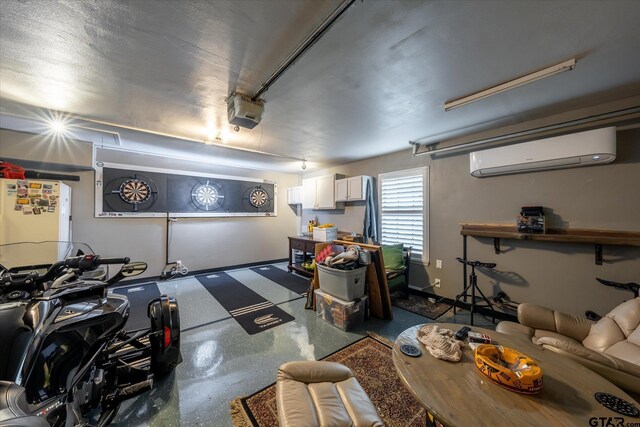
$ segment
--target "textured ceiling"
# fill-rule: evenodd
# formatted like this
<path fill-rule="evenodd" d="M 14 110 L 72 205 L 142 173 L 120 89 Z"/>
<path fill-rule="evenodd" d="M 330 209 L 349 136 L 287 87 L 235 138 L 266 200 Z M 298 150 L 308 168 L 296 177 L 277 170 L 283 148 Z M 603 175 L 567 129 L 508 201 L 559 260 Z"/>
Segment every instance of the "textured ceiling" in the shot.
<path fill-rule="evenodd" d="M 399 1 L 367 0 L 355 2 L 338 23 L 265 93 L 266 105 L 261 125 L 235 133 L 227 123 L 225 97 L 233 91 L 254 93 L 288 54 L 341 2 L 337 0 L 245 1 L 109 0 L 96 1 L 2 0 L 0 6 L 0 107 L 7 113 L 14 102 L 72 113 L 107 122 L 201 140 L 221 132 L 231 145 L 291 156 L 327 165 L 341 163 L 409 148 L 407 141 L 423 137 L 448 136 L 526 119 L 533 113 L 559 105 L 578 107 L 593 96 L 626 95 L 640 87 L 640 1 Z M 579 59 L 576 69 L 445 113 L 442 103 L 573 57 Z M 204 152 L 210 147 L 174 141 L 177 150 Z"/>

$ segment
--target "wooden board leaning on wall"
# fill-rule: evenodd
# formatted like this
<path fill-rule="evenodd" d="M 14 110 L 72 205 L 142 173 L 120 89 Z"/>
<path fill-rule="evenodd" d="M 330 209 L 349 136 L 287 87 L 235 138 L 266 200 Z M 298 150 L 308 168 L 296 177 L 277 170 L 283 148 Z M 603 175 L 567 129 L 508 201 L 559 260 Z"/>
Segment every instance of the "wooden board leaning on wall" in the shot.
<path fill-rule="evenodd" d="M 357 245 L 364 249 L 370 251 L 372 262 L 367 268 L 368 295 L 370 307 L 370 314 L 376 318 L 391 320 L 393 317 L 389 291 L 384 266 L 384 262 L 381 247 L 378 245 L 373 245 L 358 243 Z M 336 240 L 332 242 L 315 244 L 315 256 L 329 245 L 334 244 L 347 246 L 355 244 L 350 241 Z M 314 290 L 319 288 L 317 268 L 314 272 Z M 314 298 L 314 310 L 315 308 L 315 296 Z"/>

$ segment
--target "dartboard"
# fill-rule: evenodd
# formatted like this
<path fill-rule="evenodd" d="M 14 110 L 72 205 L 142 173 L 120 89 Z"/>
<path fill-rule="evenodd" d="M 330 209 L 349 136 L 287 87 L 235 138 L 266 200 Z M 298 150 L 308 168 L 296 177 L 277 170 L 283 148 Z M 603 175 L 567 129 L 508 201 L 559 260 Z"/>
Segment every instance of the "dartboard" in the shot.
<path fill-rule="evenodd" d="M 133 213 L 147 211 L 154 205 L 158 198 L 158 189 L 155 183 L 149 178 L 140 174 L 132 174 L 134 175 L 122 176 L 113 179 L 105 185 L 105 189 L 104 196 L 105 206 L 113 212 L 131 212 Z"/>
<path fill-rule="evenodd" d="M 623 399 L 608 393 L 600 392 L 596 392 L 594 396 L 597 401 L 604 406 L 618 413 L 628 417 L 638 417 L 640 414 L 640 410 L 631 403 Z"/>
<path fill-rule="evenodd" d="M 200 183 L 195 185 L 192 190 L 191 195 L 192 202 L 200 209 L 206 211 L 218 209 L 222 205 L 224 198 L 224 194 L 222 188 L 217 184 L 207 181 L 204 183 Z"/>
<path fill-rule="evenodd" d="M 262 212 L 266 212 L 270 208 L 272 199 L 271 195 L 265 189 L 260 186 L 256 186 L 248 189 L 245 191 L 243 199 L 244 200 L 245 208 L 247 212 L 251 212 L 255 211 Z"/>
<path fill-rule="evenodd" d="M 251 191 L 249 197 L 249 201 L 252 206 L 256 208 L 260 208 L 265 206 L 269 201 L 269 196 L 266 191 L 261 188 L 256 188 Z"/>
<path fill-rule="evenodd" d="M 152 191 L 149 185 L 145 181 L 138 179 L 126 179 L 120 186 L 118 191 L 121 199 L 125 202 L 134 205 L 138 205 L 144 203 L 150 198 Z"/>

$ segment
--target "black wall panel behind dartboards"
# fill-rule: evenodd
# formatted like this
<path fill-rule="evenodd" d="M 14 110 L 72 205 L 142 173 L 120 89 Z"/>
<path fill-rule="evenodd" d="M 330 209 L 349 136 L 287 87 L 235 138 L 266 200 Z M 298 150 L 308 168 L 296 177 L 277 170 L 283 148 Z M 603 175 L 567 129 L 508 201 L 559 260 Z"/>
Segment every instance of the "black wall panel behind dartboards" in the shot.
<path fill-rule="evenodd" d="M 104 185 L 103 198 L 103 211 L 108 212 L 138 213 L 147 212 L 161 212 L 193 214 L 220 214 L 275 213 L 275 187 L 273 183 L 263 183 L 252 181 L 181 175 L 107 168 L 103 168 Z"/>

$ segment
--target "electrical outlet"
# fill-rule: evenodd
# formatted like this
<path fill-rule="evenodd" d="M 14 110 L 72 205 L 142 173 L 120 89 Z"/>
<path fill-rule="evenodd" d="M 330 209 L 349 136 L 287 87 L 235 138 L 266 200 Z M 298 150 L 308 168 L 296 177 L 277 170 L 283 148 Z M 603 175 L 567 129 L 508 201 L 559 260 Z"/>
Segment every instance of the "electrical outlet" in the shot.
<path fill-rule="evenodd" d="M 436 268 L 438 269 L 442 269 L 442 260 L 436 260 Z"/>
<path fill-rule="evenodd" d="M 440 279 L 436 278 L 434 283 L 434 287 L 439 288 L 440 288 L 441 284 L 441 283 Z"/>

